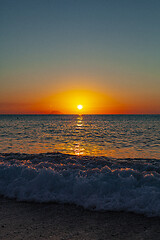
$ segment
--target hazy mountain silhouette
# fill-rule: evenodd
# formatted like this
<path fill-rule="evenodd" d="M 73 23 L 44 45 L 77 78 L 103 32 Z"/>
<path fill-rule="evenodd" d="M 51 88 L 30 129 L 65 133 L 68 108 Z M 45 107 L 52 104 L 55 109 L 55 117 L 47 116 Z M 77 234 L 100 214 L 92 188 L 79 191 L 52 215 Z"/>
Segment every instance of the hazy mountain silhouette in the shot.
<path fill-rule="evenodd" d="M 50 114 L 64 114 L 62 112 L 54 110 L 55 111 L 50 112 Z"/>

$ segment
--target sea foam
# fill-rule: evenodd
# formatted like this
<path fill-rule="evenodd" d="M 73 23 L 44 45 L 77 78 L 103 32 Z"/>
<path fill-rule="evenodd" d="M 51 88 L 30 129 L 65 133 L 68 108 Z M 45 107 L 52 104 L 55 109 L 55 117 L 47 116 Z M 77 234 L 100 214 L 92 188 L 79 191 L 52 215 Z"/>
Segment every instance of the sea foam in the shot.
<path fill-rule="evenodd" d="M 113 159 L 105 157 L 98 157 L 80 156 L 58 153 L 32 154 L 18 154 L 8 153 L 6 154 L 0 154 L 0 195 L 22 201 L 47 202 L 51 202 L 70 203 L 82 206 L 87 209 L 102 211 L 127 211 L 144 214 L 148 216 L 160 216 L 160 161 L 157 159 Z"/>

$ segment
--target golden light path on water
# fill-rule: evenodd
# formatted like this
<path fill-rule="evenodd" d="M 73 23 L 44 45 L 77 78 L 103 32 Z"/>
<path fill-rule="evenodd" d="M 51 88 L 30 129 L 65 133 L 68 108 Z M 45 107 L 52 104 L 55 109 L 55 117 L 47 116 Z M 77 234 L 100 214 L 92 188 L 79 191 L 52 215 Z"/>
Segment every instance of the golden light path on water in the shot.
<path fill-rule="evenodd" d="M 19 115 L 3 117 L 0 122 L 2 133 L 0 136 L 0 148 L 1 152 L 39 153 L 54 152 L 59 152 L 67 154 L 98 156 L 104 156 L 116 158 L 127 157 L 131 158 L 136 157 L 159 158 L 159 151 L 157 139 L 159 138 L 158 132 L 159 126 L 159 119 L 153 116 L 118 116 L 114 115 L 110 116 L 104 115 L 81 115 L 84 113 L 77 115 L 45 115 L 25 116 Z M 154 131 L 152 130 L 154 126 Z"/>
<path fill-rule="evenodd" d="M 138 151 L 133 147 L 135 146 L 126 146 L 123 148 L 118 147 L 114 147 L 112 143 L 110 143 L 110 139 L 109 138 L 107 142 L 105 137 L 106 133 L 103 130 L 103 123 L 101 129 L 98 129 L 97 124 L 93 121 L 89 121 L 89 122 L 85 120 L 85 116 L 81 115 L 78 115 L 75 120 L 72 130 L 73 130 L 73 138 L 66 142 L 67 143 L 62 143 L 54 146 L 58 149 L 62 149 L 59 151 L 66 153 L 78 155 L 104 156 L 113 157 L 113 158 L 122 157 L 144 157 L 144 155 L 148 158 L 152 156 L 146 154 L 148 153 L 146 152 L 144 153 L 143 149 L 139 149 Z M 112 133 L 116 135 L 118 133 Z M 154 157 L 154 152 L 153 155 Z"/>

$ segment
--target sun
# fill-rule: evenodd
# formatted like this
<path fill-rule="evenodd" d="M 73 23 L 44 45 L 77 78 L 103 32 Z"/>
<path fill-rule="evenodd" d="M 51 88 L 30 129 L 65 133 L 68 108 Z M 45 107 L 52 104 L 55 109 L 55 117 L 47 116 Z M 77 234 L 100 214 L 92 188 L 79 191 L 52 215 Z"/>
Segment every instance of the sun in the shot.
<path fill-rule="evenodd" d="M 83 107 L 82 105 L 77 105 L 77 107 L 80 111 Z"/>

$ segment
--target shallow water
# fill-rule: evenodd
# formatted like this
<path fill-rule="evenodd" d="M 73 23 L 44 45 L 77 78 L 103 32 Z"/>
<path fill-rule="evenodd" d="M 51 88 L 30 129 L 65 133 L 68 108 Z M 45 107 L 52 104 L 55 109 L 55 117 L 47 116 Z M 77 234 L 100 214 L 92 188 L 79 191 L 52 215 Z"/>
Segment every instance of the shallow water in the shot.
<path fill-rule="evenodd" d="M 83 116 L 69 115 L 0 115 L 0 152 L 40 153 L 52 152 L 56 151 L 69 154 L 96 156 L 105 156 L 118 158 L 123 157 L 128 157 L 132 158 L 136 157 L 147 158 L 159 158 L 160 148 L 160 115 L 87 115 Z"/>
<path fill-rule="evenodd" d="M 71 155 L 59 153 L 29 154 L 17 154 L 10 153 L 6 154 L 0 154 L 0 195 L 1 195 L 23 201 L 48 202 L 73 203 L 88 209 L 99 211 L 106 211 L 110 210 L 115 211 L 129 211 L 137 213 L 142 213 L 148 216 L 160 216 L 160 161 L 155 159 L 113 159 L 105 157 L 92 157 Z"/>

